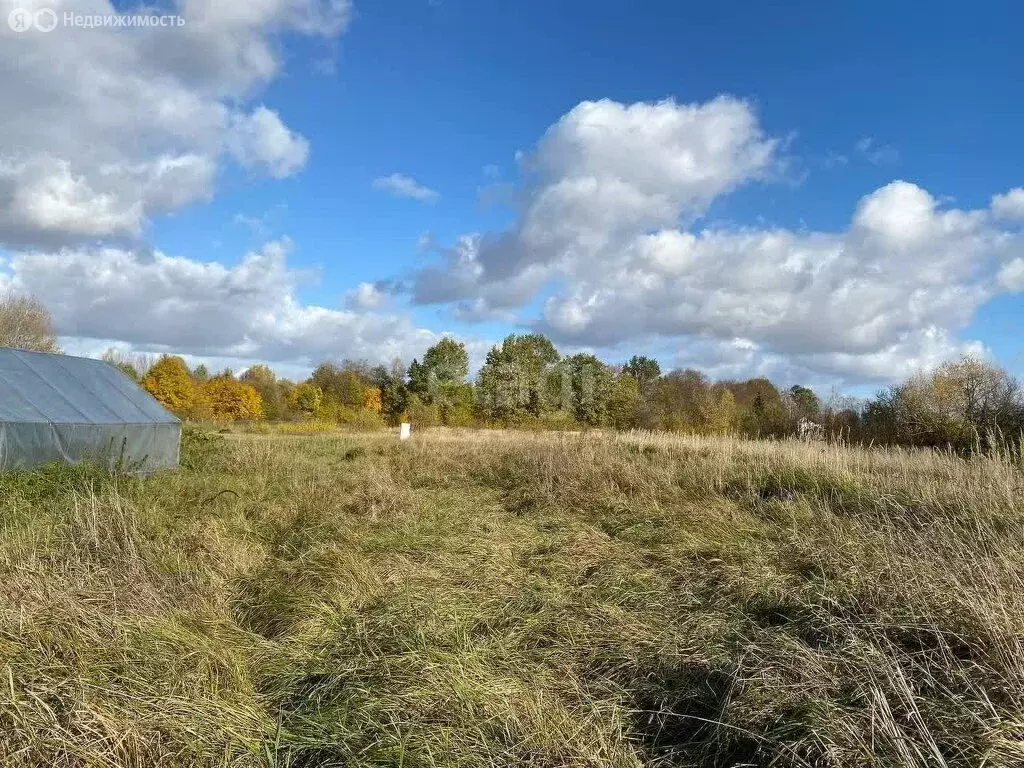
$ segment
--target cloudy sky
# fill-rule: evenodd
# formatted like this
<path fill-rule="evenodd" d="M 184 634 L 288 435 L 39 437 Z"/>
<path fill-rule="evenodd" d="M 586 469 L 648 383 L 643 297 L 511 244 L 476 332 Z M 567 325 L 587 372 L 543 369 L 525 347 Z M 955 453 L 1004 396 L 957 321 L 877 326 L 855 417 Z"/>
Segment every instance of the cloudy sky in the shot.
<path fill-rule="evenodd" d="M 68 351 L 95 355 L 107 348 L 176 352 L 237 369 L 260 359 L 293 376 L 326 358 L 411 359 L 445 332 L 465 340 L 476 358 L 509 331 L 540 330 L 565 350 L 592 350 L 613 363 L 636 353 L 655 354 L 665 366 L 697 366 L 717 377 L 766 374 L 785 384 L 871 388 L 965 351 L 991 355 L 1019 375 L 1024 298 L 1024 91 L 1017 40 L 1024 12 L 1011 2 L 911 4 L 791 2 L 787 4 L 505 0 L 186 0 L 158 3 L 154 14 L 181 16 L 164 26 L 124 22 L 139 6 L 102 0 L 0 0 L 0 289 L 34 293 L 48 303 Z M 106 26 L 82 20 L 118 16 Z"/>

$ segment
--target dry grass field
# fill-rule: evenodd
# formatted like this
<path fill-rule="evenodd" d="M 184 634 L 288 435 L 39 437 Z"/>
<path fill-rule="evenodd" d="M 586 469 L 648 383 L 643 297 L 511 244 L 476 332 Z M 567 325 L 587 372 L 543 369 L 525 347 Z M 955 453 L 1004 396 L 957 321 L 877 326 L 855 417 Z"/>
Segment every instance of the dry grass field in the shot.
<path fill-rule="evenodd" d="M 1024 477 L 1018 456 L 965 460 L 937 454 L 858 450 L 819 444 L 746 442 L 721 438 L 437 432 L 400 444 L 393 435 L 188 435 L 183 470 L 141 479 L 69 468 L 0 476 L 0 764 L 15 766 L 744 766 L 1018 766 L 1024 764 Z"/>

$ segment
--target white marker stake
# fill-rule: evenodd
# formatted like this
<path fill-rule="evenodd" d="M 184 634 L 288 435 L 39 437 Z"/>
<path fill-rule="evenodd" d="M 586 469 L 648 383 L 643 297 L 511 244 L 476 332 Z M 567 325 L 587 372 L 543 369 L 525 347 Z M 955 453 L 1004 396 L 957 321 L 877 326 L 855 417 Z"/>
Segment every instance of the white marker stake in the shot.
<path fill-rule="evenodd" d="M 399 437 L 401 441 L 409 439 L 411 435 L 411 425 L 408 423 L 402 423 L 400 426 L 400 433 Z"/>

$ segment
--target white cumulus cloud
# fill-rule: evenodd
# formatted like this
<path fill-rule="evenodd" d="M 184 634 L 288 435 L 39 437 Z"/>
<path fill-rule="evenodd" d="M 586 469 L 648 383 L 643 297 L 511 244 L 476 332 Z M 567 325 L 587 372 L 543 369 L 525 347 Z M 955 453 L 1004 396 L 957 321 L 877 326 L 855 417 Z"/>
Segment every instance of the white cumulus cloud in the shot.
<path fill-rule="evenodd" d="M 387 176 L 377 178 L 373 182 L 374 189 L 386 191 L 398 197 L 407 198 L 421 202 L 432 203 L 438 199 L 439 193 L 435 190 L 421 184 L 411 177 L 400 173 L 393 173 Z"/>
<path fill-rule="evenodd" d="M 350 309 L 357 310 L 369 310 L 378 309 L 387 300 L 387 293 L 383 291 L 376 284 L 368 282 L 362 282 L 345 294 L 345 306 Z"/>
<path fill-rule="evenodd" d="M 370 312 L 367 307 L 340 309 L 302 303 L 297 292 L 305 275 L 286 264 L 291 243 L 284 239 L 267 242 L 262 248 L 247 253 L 237 265 L 229 266 L 156 252 L 146 253 L 115 247 L 69 247 L 55 251 L 19 250 L 0 265 L 0 289 L 31 293 L 41 298 L 51 310 L 59 334 L 74 339 L 75 348 L 85 349 L 115 342 L 133 350 L 166 351 L 206 358 L 265 362 L 308 368 L 325 359 L 358 358 L 384 362 L 399 357 L 409 360 L 439 338 L 434 332 L 416 327 L 405 315 Z"/>
<path fill-rule="evenodd" d="M 294 133 L 284 125 L 277 113 L 261 105 L 251 113 L 233 115 L 225 141 L 227 149 L 242 166 L 252 169 L 262 169 L 275 178 L 283 178 L 291 175 L 304 166 L 308 157 L 309 145 L 306 139 Z"/>
<path fill-rule="evenodd" d="M 181 14 L 185 25 L 82 28 L 60 25 L 50 32 L 17 32 L 0 23 L 0 101 L 4 106 L 3 138 L 0 142 L 0 244 L 53 246 L 106 237 L 138 237 L 151 217 L 212 196 L 218 169 L 231 159 L 252 171 L 282 178 L 303 168 L 308 154 L 308 141 L 287 127 L 279 114 L 264 106 L 248 107 L 255 94 L 279 74 L 281 66 L 280 36 L 288 33 L 330 38 L 343 33 L 351 13 L 347 0 L 263 0 L 247 3 L 225 3 L 212 0 L 179 0 L 161 8 L 161 12 Z M 67 12 L 85 16 L 148 12 L 149 6 L 116 7 L 107 0 L 54 0 L 45 4 L 61 18 Z M 0 18 L 5 19 L 13 8 L 26 6 L 19 0 L 0 0 Z"/>
<path fill-rule="evenodd" d="M 1012 189 L 1006 193 L 993 196 L 991 203 L 991 209 L 994 215 L 1003 219 L 1016 220 L 1024 220 L 1024 188 L 1018 187 Z"/>
<path fill-rule="evenodd" d="M 1019 283 L 1024 240 L 1019 232 L 1001 227 L 993 213 L 1007 212 L 1009 203 L 993 201 L 992 209 L 966 210 L 945 206 L 932 193 L 908 181 L 895 181 L 864 196 L 853 209 L 848 227 L 838 231 L 699 225 L 709 205 L 742 184 L 771 177 L 780 163 L 780 141 L 765 135 L 750 104 L 727 96 L 702 104 L 585 102 L 553 124 L 523 161 L 530 180 L 521 192 L 524 202 L 514 226 L 499 234 L 465 234 L 414 275 L 413 299 L 421 303 L 448 303 L 463 321 L 501 318 L 516 312 L 518 321 L 549 333 L 562 344 L 620 350 L 646 343 L 700 349 L 751 369 L 803 370 L 849 381 L 888 380 L 979 346 L 958 336 L 985 300 Z M 544 296 L 540 318 L 522 314 L 523 307 Z M 861 142 L 860 152 L 879 150 L 873 142 Z"/>
<path fill-rule="evenodd" d="M 1006 290 L 1017 292 L 1024 291 L 1024 258 L 1018 257 L 1004 266 L 999 275 L 999 282 Z"/>
<path fill-rule="evenodd" d="M 808 367 L 852 378 L 902 375 L 919 363 L 961 351 L 955 334 L 968 324 L 977 308 L 999 290 L 998 270 L 1024 248 L 1023 240 L 992 227 L 984 211 L 943 210 L 928 192 L 907 182 L 894 182 L 862 198 L 847 229 L 841 232 L 708 229 L 697 232 L 673 229 L 638 235 L 615 251 L 604 253 L 600 263 L 569 273 L 567 289 L 546 300 L 542 325 L 554 334 L 577 342 L 608 345 L 644 337 L 747 339 L 763 354 L 780 354 Z"/>
<path fill-rule="evenodd" d="M 520 160 L 532 178 L 517 225 L 498 236 L 466 237 L 444 255 L 444 264 L 421 270 L 414 284 L 414 299 L 422 303 L 468 300 L 476 304 L 479 312 L 507 309 L 523 303 L 556 271 L 573 269 L 596 259 L 634 233 L 676 224 L 681 217 L 698 218 L 715 198 L 746 182 L 766 176 L 775 164 L 778 141 L 764 136 L 750 104 L 730 97 L 721 97 L 704 104 L 679 104 L 673 101 L 627 104 L 607 100 L 581 103 L 549 128 L 534 151 Z"/>

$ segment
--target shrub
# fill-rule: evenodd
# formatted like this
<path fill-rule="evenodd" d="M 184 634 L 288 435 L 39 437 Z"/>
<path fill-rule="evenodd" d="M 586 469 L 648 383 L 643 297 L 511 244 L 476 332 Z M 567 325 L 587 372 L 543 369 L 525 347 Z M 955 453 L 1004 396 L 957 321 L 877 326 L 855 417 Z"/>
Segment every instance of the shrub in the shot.
<path fill-rule="evenodd" d="M 337 414 L 338 423 L 352 429 L 369 431 L 382 429 L 386 426 L 383 419 L 379 413 L 362 409 L 340 408 Z"/>
<path fill-rule="evenodd" d="M 310 419 L 305 421 L 282 423 L 277 426 L 277 430 L 280 434 L 291 435 L 310 435 L 330 433 L 334 433 L 338 431 L 338 426 L 336 422 L 319 419 Z"/>
<path fill-rule="evenodd" d="M 192 423 L 187 423 L 182 426 L 179 463 L 181 467 L 191 470 L 201 470 L 208 469 L 212 460 L 224 448 L 224 438 L 215 432 Z"/>
<path fill-rule="evenodd" d="M 425 428 L 441 425 L 441 415 L 437 406 L 423 403 L 417 395 L 411 395 L 408 400 L 404 421 L 405 420 L 409 421 L 414 427 L 421 428 Z"/>

